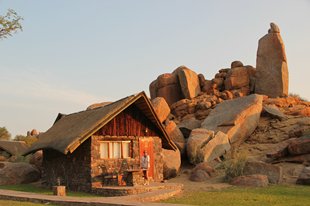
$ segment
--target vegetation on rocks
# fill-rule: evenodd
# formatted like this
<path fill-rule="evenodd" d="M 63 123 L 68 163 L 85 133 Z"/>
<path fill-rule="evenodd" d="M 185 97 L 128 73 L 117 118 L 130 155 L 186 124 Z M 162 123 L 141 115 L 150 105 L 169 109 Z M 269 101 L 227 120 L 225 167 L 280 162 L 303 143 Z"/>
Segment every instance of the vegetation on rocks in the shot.
<path fill-rule="evenodd" d="M 6 128 L 7 127 L 0 127 L 0 140 L 9 140 L 11 136 L 11 135 Z"/>
<path fill-rule="evenodd" d="M 24 141 L 27 145 L 31 146 L 32 144 L 38 140 L 39 139 L 35 136 L 27 135 L 28 136 L 20 135 L 16 135 L 14 139 L 14 141 Z"/>
<path fill-rule="evenodd" d="M 225 181 L 229 182 L 235 177 L 241 176 L 243 175 L 243 171 L 246 163 L 247 157 L 246 153 L 238 153 L 233 159 L 225 161 L 223 164 L 225 171 Z"/>

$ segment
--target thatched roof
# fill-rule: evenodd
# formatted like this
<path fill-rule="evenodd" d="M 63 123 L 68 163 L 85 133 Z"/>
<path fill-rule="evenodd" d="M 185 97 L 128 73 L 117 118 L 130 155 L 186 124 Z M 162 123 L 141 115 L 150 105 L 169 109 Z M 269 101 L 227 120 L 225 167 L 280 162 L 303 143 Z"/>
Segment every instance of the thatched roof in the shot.
<path fill-rule="evenodd" d="M 29 150 L 25 152 L 25 155 L 41 149 L 54 149 L 64 154 L 71 153 L 88 138 L 120 113 L 133 104 L 134 104 L 145 114 L 147 118 L 155 124 L 162 133 L 162 137 L 163 147 L 169 149 L 176 149 L 175 144 L 171 140 L 160 122 L 149 100 L 144 92 L 124 98 L 108 105 L 90 110 L 83 111 L 67 115 L 58 115 L 54 125 L 44 133 L 39 136 L 39 140 L 33 144 Z"/>
<path fill-rule="evenodd" d="M 14 156 L 22 155 L 29 147 L 25 142 L 21 141 L 14 141 L 0 140 L 0 149 L 4 150 L 5 151 Z"/>

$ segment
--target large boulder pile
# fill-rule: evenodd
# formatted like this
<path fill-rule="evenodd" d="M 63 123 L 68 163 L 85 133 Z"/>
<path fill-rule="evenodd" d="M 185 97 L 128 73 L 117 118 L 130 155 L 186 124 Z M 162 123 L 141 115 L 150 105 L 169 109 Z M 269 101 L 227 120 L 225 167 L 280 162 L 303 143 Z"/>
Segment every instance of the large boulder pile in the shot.
<path fill-rule="evenodd" d="M 160 75 L 150 85 L 151 100 L 155 111 L 171 139 L 177 146 L 180 152 L 171 155 L 177 162 L 181 159 L 194 165 L 207 164 L 213 166 L 224 160 L 235 158 L 235 154 L 246 152 L 249 160 L 244 169 L 244 176 L 235 179 L 234 184 L 241 185 L 249 185 L 265 186 L 269 183 L 276 184 L 282 181 L 286 181 L 296 175 L 285 163 L 289 162 L 300 163 L 310 165 L 309 140 L 304 137 L 310 133 L 310 103 L 301 99 L 298 95 L 288 96 L 288 74 L 287 61 L 283 42 L 280 34 L 280 30 L 276 24 L 271 23 L 268 34 L 259 40 L 257 55 L 256 67 L 245 65 L 240 61 L 233 61 L 229 68 L 222 68 L 215 74 L 214 78 L 206 79 L 203 74 L 198 74 L 183 65 L 170 73 Z M 193 169 L 189 174 L 192 181 L 205 181 L 211 177 L 210 173 L 200 168 Z M 176 176 L 178 169 L 166 169 L 166 177 Z M 298 174 L 302 171 L 296 170 Z"/>
<path fill-rule="evenodd" d="M 157 97 L 161 97 L 165 98 L 169 106 L 175 102 L 184 98 L 190 99 L 196 97 L 200 92 L 200 88 L 198 76 L 195 72 L 191 70 L 184 66 L 180 66 L 175 70 L 171 73 L 163 74 L 161 75 L 155 80 L 151 83 L 149 88 L 150 90 L 151 98 L 153 99 Z"/>

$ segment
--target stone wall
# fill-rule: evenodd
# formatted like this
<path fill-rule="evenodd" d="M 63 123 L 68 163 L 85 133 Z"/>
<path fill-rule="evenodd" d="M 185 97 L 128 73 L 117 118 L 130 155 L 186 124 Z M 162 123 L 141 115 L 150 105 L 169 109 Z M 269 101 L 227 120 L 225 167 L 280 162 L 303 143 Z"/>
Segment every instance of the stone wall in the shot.
<path fill-rule="evenodd" d="M 43 183 L 48 186 L 52 186 L 57 185 L 57 178 L 61 178 L 60 179 L 61 184 L 67 186 L 68 190 L 79 191 L 85 191 L 87 192 L 91 190 L 90 165 L 90 152 L 91 140 L 89 139 L 83 143 L 71 154 L 65 155 L 57 151 L 53 150 L 43 150 L 43 160 L 42 167 L 43 165 L 42 177 Z"/>
<path fill-rule="evenodd" d="M 140 164 L 139 137 L 108 137 L 111 141 L 111 138 L 115 138 L 115 140 L 132 140 L 132 145 L 131 150 L 132 158 L 125 159 L 100 159 L 100 141 L 107 140 L 107 136 L 93 136 L 82 144 L 71 154 L 66 155 L 54 150 L 43 150 L 43 166 L 42 177 L 44 184 L 51 187 L 57 185 L 57 178 L 60 178 L 61 185 L 65 185 L 69 190 L 90 192 L 96 188 L 102 187 L 104 182 L 103 176 L 112 173 L 120 173 L 121 167 L 131 169 L 136 168 L 136 169 L 140 168 Z M 163 180 L 163 168 L 162 145 L 160 137 L 152 137 L 154 144 L 154 181 L 158 182 Z"/>
<path fill-rule="evenodd" d="M 121 174 L 123 170 L 130 169 L 140 169 L 140 160 L 139 141 L 139 137 L 135 137 L 131 136 L 130 137 L 96 136 L 92 136 L 91 141 L 91 182 L 93 188 L 104 186 L 104 176 L 112 174 Z M 100 159 L 100 141 L 105 141 L 107 140 L 121 141 L 124 140 L 132 140 L 132 145 L 131 150 L 132 158 L 124 159 Z M 163 166 L 162 149 L 162 145 L 160 137 L 151 137 L 154 141 L 154 181 L 160 182 L 159 181 L 163 180 Z"/>
<path fill-rule="evenodd" d="M 162 142 L 160 138 L 158 137 L 153 137 L 154 143 L 154 166 L 155 164 L 154 171 L 154 181 L 159 182 L 163 180 L 163 159 L 162 146 Z"/>
<path fill-rule="evenodd" d="M 126 163 L 129 168 L 139 168 L 140 159 L 139 158 L 139 144 L 138 137 L 130 137 L 96 136 L 92 136 L 91 141 L 92 142 L 91 147 L 91 177 L 92 187 L 98 187 L 103 186 L 103 177 L 108 174 L 119 173 L 121 172 L 122 168 L 126 168 Z M 127 140 L 131 140 L 132 143 L 131 152 L 133 158 L 123 159 L 100 159 L 100 141 L 108 141 L 106 140 L 116 141 Z"/>

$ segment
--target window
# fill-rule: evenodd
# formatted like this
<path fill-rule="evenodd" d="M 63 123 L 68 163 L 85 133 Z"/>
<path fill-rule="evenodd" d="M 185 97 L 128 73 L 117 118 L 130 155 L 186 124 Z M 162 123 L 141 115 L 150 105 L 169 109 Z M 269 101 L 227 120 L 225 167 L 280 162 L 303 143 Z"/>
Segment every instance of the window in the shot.
<path fill-rule="evenodd" d="M 130 152 L 131 141 L 104 141 L 104 142 L 100 142 L 100 158 L 104 159 L 107 158 L 129 158 L 131 157 Z"/>

